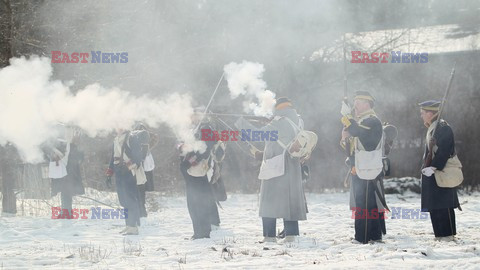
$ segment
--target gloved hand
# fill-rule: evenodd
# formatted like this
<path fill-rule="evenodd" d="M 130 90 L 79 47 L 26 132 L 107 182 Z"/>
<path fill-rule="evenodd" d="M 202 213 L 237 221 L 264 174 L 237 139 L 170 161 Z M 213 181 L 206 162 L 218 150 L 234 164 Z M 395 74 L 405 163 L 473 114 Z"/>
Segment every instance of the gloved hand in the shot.
<path fill-rule="evenodd" d="M 179 143 L 176 145 L 176 149 L 180 152 L 184 151 L 183 150 L 183 147 L 186 145 L 183 143 Z"/>
<path fill-rule="evenodd" d="M 256 148 L 255 146 L 251 145 L 250 148 L 250 152 L 252 155 L 256 160 L 260 160 L 263 159 L 263 152 Z"/>
<path fill-rule="evenodd" d="M 106 180 L 105 181 L 106 186 L 108 189 L 112 189 L 112 176 L 107 176 Z"/>
<path fill-rule="evenodd" d="M 351 124 L 351 115 L 346 115 L 348 116 L 342 116 L 341 121 L 344 126 L 344 129 L 348 128 Z"/>
<path fill-rule="evenodd" d="M 190 164 L 192 166 L 196 166 L 198 163 L 197 156 L 194 154 L 190 155 L 187 159 L 187 160 Z"/>
<path fill-rule="evenodd" d="M 342 101 L 341 114 L 344 116 L 351 115 L 351 111 L 352 111 L 349 105 L 344 101 Z"/>
<path fill-rule="evenodd" d="M 113 170 L 109 168 L 105 171 L 105 175 L 108 176 L 112 177 L 113 173 Z"/>
<path fill-rule="evenodd" d="M 254 146 L 252 144 L 250 147 L 250 153 L 253 154 L 251 155 L 255 157 L 255 154 L 260 151 Z"/>
<path fill-rule="evenodd" d="M 128 161 L 126 164 L 127 168 L 131 171 L 133 171 L 137 169 L 138 168 L 137 164 L 132 162 L 133 161 Z"/>
<path fill-rule="evenodd" d="M 427 167 L 423 169 L 422 170 L 422 174 L 428 177 L 432 176 L 435 172 L 436 168 L 434 167 Z"/>

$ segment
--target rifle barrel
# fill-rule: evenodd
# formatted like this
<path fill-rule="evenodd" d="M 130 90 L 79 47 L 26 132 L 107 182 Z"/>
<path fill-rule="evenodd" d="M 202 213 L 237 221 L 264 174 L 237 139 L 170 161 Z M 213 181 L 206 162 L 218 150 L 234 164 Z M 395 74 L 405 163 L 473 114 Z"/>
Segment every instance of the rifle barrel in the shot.
<path fill-rule="evenodd" d="M 220 116 L 237 117 L 255 118 L 263 119 L 268 118 L 263 116 L 258 116 L 246 114 L 241 114 L 223 113 L 204 113 L 204 115 L 209 116 Z"/>
<path fill-rule="evenodd" d="M 437 118 L 437 123 L 434 128 L 432 132 L 432 141 L 428 142 L 427 142 L 429 146 L 429 152 L 424 163 L 423 169 L 424 168 L 430 166 L 433 158 L 433 148 L 435 141 L 433 140 L 435 136 L 443 111 L 446 102 L 450 91 L 455 72 L 456 62 L 455 62 L 451 72 L 451 75 L 444 95 L 441 103 L 440 106 Z"/>
<path fill-rule="evenodd" d="M 447 87 L 444 95 L 440 106 L 439 111 L 437 118 L 437 123 L 440 121 L 443 113 L 444 107 L 448 97 L 451 87 L 455 72 L 456 64 L 456 62 L 455 62 L 451 72 L 451 75 L 447 85 Z M 435 135 L 436 130 L 438 126 L 438 123 L 434 128 L 432 134 Z"/>
<path fill-rule="evenodd" d="M 347 101 L 348 97 L 348 93 L 347 76 L 347 66 L 346 49 L 346 41 L 345 43 L 346 38 L 346 34 L 344 34 L 343 37 L 343 58 L 344 66 L 343 64 L 344 72 L 344 100 Z"/>

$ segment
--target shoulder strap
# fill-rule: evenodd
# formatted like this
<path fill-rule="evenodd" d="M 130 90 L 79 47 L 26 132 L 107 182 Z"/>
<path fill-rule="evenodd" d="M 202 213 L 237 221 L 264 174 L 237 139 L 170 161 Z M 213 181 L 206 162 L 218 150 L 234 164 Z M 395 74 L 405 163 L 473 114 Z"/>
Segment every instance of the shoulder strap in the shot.
<path fill-rule="evenodd" d="M 299 131 L 303 130 L 301 128 L 290 119 L 287 117 L 284 118 L 290 123 L 290 124 L 294 129 L 294 130 L 299 132 Z"/>
<path fill-rule="evenodd" d="M 380 150 L 381 148 L 382 152 L 382 156 L 386 156 L 384 155 L 384 151 L 385 135 L 383 129 L 383 125 L 382 128 L 381 137 L 379 141 L 379 142 L 373 151 Z M 354 137 L 355 145 L 355 149 L 358 150 L 365 151 L 365 149 L 359 138 L 360 137 Z M 359 148 L 360 146 L 361 148 L 361 149 Z"/>
<path fill-rule="evenodd" d="M 283 116 L 277 116 L 273 119 L 275 120 L 286 119 L 287 121 L 292 127 L 294 131 L 295 135 L 299 133 L 302 129 L 297 126 L 292 120 L 287 117 Z M 277 143 L 284 149 L 285 149 L 289 146 L 282 143 L 278 138 Z M 289 145 L 291 143 L 290 141 Z"/>

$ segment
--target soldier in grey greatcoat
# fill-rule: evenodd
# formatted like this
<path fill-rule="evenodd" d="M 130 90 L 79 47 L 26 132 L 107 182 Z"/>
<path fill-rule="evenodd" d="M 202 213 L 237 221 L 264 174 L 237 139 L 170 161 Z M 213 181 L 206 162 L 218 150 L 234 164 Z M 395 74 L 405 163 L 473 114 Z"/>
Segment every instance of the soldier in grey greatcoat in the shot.
<path fill-rule="evenodd" d="M 263 152 L 263 161 L 283 155 L 284 159 L 284 174 L 265 180 L 261 180 L 260 197 L 260 205 L 259 214 L 261 218 L 262 216 L 264 241 L 271 242 L 276 241 L 276 218 L 283 218 L 284 222 L 285 236 L 285 241 L 293 241 L 295 237 L 299 235 L 299 231 L 298 220 L 306 220 L 307 211 L 306 207 L 305 196 L 302 184 L 302 175 L 300 162 L 299 158 L 293 158 L 285 150 L 283 146 L 288 145 L 295 137 L 298 131 L 292 124 L 292 122 L 297 126 L 303 126 L 303 122 L 292 105 L 288 98 L 277 98 L 273 121 L 265 126 L 260 128 L 255 127 L 243 118 L 240 118 L 235 124 L 238 129 L 246 129 L 257 130 L 265 132 L 278 132 L 278 140 L 266 140 Z"/>

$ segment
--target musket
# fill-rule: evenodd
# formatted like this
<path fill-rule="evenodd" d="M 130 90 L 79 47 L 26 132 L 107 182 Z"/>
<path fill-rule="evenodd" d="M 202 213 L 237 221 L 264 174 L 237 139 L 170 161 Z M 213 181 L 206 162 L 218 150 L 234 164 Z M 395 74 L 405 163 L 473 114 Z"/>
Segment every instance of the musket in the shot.
<path fill-rule="evenodd" d="M 218 121 L 228 129 L 231 130 L 235 130 L 231 127 L 224 121 L 221 118 L 217 117 L 216 118 L 217 122 Z M 242 152 L 246 153 L 249 157 L 250 155 L 250 153 L 243 149 L 237 141 L 234 141 Z M 257 148 L 254 145 L 247 140 L 243 141 L 246 142 L 250 147 L 254 147 Z M 214 112 L 209 111 L 209 115 L 217 115 L 217 113 L 212 113 Z M 233 115 L 236 116 L 238 115 Z"/>
<path fill-rule="evenodd" d="M 432 161 L 433 157 L 433 147 L 434 147 L 436 143 L 435 139 L 434 139 L 436 134 L 437 128 L 440 122 L 445 105 L 446 102 L 450 91 L 455 72 L 456 62 L 455 62 L 451 72 L 451 75 L 447 85 L 447 87 L 440 105 L 439 111 L 437 117 L 437 123 L 433 129 L 431 139 L 429 143 L 429 151 L 424 164 L 423 168 L 429 167 Z"/>
<path fill-rule="evenodd" d="M 216 94 L 223 79 L 225 75 L 225 72 L 223 72 L 218 82 L 216 87 L 213 92 L 206 107 L 204 111 L 201 119 L 194 130 L 194 134 L 197 132 L 201 124 L 206 113 L 207 113 L 212 102 L 214 97 Z"/>
<path fill-rule="evenodd" d="M 249 120 L 249 121 L 268 122 L 272 120 L 268 117 L 260 116 L 245 114 L 241 114 L 223 113 L 218 113 L 208 112 L 210 113 L 206 113 L 202 114 L 205 116 L 216 117 L 216 118 L 221 117 L 243 117 Z"/>
<path fill-rule="evenodd" d="M 344 101 L 347 105 L 348 103 L 348 95 L 347 78 L 347 66 L 346 49 L 346 45 L 345 41 L 346 37 L 346 34 L 344 34 L 343 37 L 343 56 L 344 80 Z"/>
<path fill-rule="evenodd" d="M 344 79 L 344 93 L 343 102 L 348 105 L 348 94 L 347 75 L 347 66 L 346 47 L 346 35 L 344 32 L 343 39 L 343 59 Z M 345 149 L 347 156 L 350 156 L 350 145 L 348 137 L 347 138 L 345 142 Z M 345 184 L 350 174 L 348 174 L 344 182 Z"/>

